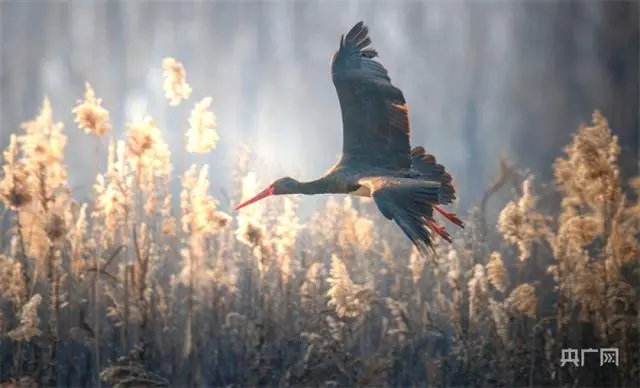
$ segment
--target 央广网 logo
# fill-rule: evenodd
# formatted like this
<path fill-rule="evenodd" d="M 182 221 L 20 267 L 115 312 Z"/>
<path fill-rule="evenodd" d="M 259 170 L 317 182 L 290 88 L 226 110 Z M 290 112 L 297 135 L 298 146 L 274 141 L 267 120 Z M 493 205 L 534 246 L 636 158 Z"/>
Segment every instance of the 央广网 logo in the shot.
<path fill-rule="evenodd" d="M 586 357 L 590 353 L 599 353 L 600 362 L 600 366 L 604 366 L 606 364 L 612 364 L 617 367 L 619 364 L 619 355 L 618 348 L 603 348 L 597 349 L 593 348 L 579 349 L 568 348 L 562 349 L 561 356 L 561 368 L 568 364 L 571 364 L 577 367 L 584 366 Z"/>

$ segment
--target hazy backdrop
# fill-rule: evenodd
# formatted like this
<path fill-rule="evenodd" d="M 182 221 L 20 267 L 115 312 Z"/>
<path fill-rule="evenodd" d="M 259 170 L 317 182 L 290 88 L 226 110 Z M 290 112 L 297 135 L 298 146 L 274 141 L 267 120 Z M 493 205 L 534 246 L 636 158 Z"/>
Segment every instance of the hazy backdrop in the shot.
<path fill-rule="evenodd" d="M 51 98 L 55 118 L 64 122 L 69 139 L 67 162 L 72 170 L 70 184 L 86 194 L 94 168 L 92 140 L 73 124 L 71 110 L 83 92 L 83 83 L 88 80 L 111 113 L 115 137 L 122 138 L 126 120 L 146 113 L 154 117 L 173 148 L 175 161 L 186 116 L 196 101 L 211 95 L 221 141 L 214 153 L 189 160 L 212 165 L 214 188 L 228 187 L 228 170 L 239 144 L 246 142 L 256 151 L 261 163 L 261 179 L 268 181 L 282 174 L 310 180 L 332 165 L 341 147 L 341 117 L 337 98 L 329 74 L 329 62 L 342 34 L 359 20 L 364 20 L 393 82 L 404 91 L 410 110 L 414 145 L 424 145 L 454 172 L 464 207 L 478 199 L 503 153 L 549 179 L 551 162 L 580 121 L 589 121 L 592 109 L 601 109 L 621 138 L 625 177 L 636 171 L 638 148 L 638 53 L 638 2 L 496 1 L 93 1 L 0 1 L 0 137 L 3 146 L 22 121 L 36 116 L 44 94 Z M 192 98 L 178 108 L 170 108 L 163 97 L 161 61 L 171 55 L 184 63 L 193 92 Z"/>

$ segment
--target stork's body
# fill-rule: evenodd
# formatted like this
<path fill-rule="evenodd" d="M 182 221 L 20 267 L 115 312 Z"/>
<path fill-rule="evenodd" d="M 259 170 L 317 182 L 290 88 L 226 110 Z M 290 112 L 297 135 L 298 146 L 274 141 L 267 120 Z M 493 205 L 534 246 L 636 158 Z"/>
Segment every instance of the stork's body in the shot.
<path fill-rule="evenodd" d="M 261 193 L 237 207 L 238 209 L 270 195 L 297 194 L 317 194 L 336 193 L 372 197 L 383 215 L 396 223 L 424 255 L 431 244 L 430 229 L 450 242 L 450 235 L 433 221 L 433 209 L 437 210 L 452 222 L 462 227 L 462 222 L 453 214 L 445 211 L 437 205 L 448 205 L 456 198 L 451 176 L 442 165 L 438 164 L 434 156 L 426 153 L 422 146 L 411 149 L 408 111 L 402 91 L 392 84 L 385 68 L 374 59 L 378 52 L 368 47 L 371 43 L 367 28 L 360 22 L 341 38 L 339 50 L 335 53 L 331 66 L 332 78 L 339 98 L 343 121 L 343 151 L 340 160 L 321 178 L 308 182 L 301 182 L 289 177 L 279 179 Z"/>

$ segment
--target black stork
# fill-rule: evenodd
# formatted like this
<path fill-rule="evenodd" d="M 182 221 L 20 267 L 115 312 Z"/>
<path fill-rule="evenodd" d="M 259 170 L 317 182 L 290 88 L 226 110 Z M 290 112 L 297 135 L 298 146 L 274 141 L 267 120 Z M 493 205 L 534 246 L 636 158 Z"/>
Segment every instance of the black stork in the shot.
<path fill-rule="evenodd" d="M 301 182 L 290 177 L 280 178 L 254 197 L 237 206 L 235 211 L 271 195 L 302 194 L 308 195 L 331 193 L 348 194 L 373 198 L 379 210 L 386 218 L 395 222 L 424 256 L 433 247 L 429 229 L 451 243 L 451 236 L 432 219 L 434 209 L 454 224 L 464 228 L 462 221 L 454 214 L 446 211 L 439 206 L 451 204 L 456 194 L 451 175 L 422 147 L 410 148 L 410 127 L 407 106 L 402 91 L 392 84 L 385 68 L 374 58 L 379 54 L 370 46 L 371 42 L 367 28 L 361 20 L 346 35 L 342 35 L 339 48 L 333 57 L 331 67 L 332 79 L 338 95 L 343 118 L 343 143 L 342 156 L 334 166 L 319 179 L 307 182 Z"/>

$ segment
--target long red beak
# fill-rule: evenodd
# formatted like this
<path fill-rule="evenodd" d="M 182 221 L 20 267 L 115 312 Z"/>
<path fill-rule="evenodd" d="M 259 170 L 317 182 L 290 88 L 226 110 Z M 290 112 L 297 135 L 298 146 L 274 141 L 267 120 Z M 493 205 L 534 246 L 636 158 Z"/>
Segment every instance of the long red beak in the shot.
<path fill-rule="evenodd" d="M 273 187 L 271 186 L 266 189 L 252 198 L 238 205 L 234 210 L 235 211 L 236 211 L 251 204 L 256 202 L 269 196 L 273 195 Z"/>

